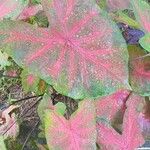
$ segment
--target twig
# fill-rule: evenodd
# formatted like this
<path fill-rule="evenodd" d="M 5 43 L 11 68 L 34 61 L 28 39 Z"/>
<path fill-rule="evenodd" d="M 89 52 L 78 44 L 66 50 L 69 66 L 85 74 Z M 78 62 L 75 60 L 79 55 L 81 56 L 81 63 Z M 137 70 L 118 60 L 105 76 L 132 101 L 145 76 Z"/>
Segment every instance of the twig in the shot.
<path fill-rule="evenodd" d="M 11 106 L 12 105 L 16 103 L 27 100 L 34 98 L 41 97 L 44 95 L 42 94 L 37 96 L 32 96 L 21 99 L 17 100 L 13 102 L 12 102 Z"/>
<path fill-rule="evenodd" d="M 31 135 L 35 129 L 38 125 L 40 121 L 40 119 L 35 125 L 31 131 L 28 135 L 23 145 L 21 150 L 23 150 L 24 149 L 26 144 L 27 144 L 28 141 L 31 136 Z"/>
<path fill-rule="evenodd" d="M 150 56 L 150 53 L 148 53 L 148 54 L 134 58 L 132 61 L 134 61 L 138 60 L 143 59 Z"/>
<path fill-rule="evenodd" d="M 7 78 L 13 78 L 17 79 L 21 77 L 17 76 L 12 76 L 4 75 L 0 75 L 1 79 L 2 77 Z"/>

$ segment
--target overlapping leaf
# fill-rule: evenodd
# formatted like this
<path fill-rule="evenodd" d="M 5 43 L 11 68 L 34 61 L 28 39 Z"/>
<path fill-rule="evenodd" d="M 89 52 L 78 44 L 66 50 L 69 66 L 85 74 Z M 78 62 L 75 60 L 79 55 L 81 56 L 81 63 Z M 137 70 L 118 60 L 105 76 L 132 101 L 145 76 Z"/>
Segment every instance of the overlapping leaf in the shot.
<path fill-rule="evenodd" d="M 137 21 L 138 21 L 145 32 L 150 32 L 150 14 L 149 16 L 150 12 L 150 7 L 148 3 L 144 0 L 132 0 L 132 2 L 131 0 L 134 11 Z"/>
<path fill-rule="evenodd" d="M 148 51 L 150 51 L 150 34 L 149 36 L 150 32 L 150 14 L 149 16 L 150 12 L 150 5 L 148 4 L 149 3 L 143 0 L 132 0 L 132 5 L 134 9 L 134 11 L 136 18 L 139 22 L 142 28 L 145 32 L 146 35 L 139 41 L 142 47 Z"/>
<path fill-rule="evenodd" d="M 125 90 L 120 90 L 122 91 L 117 91 L 117 92 L 113 94 L 100 99 L 96 101 L 95 100 L 96 106 L 96 113 L 97 117 L 103 117 L 103 118 L 111 120 L 114 119 L 115 116 L 118 111 L 120 110 L 124 111 L 126 108 L 125 103 L 130 93 L 129 91 Z"/>
<path fill-rule="evenodd" d="M 122 135 L 120 134 L 116 131 L 110 126 L 107 126 L 103 123 L 99 123 L 98 126 L 98 143 L 103 145 L 103 149 L 107 150 L 111 149 L 112 150 L 132 150 L 141 146 L 144 142 L 138 122 L 138 117 L 139 115 L 138 110 L 138 106 L 143 99 L 143 98 L 135 94 L 132 94 L 129 98 L 127 102 L 127 109 L 124 116 L 123 123 L 123 130 Z"/>
<path fill-rule="evenodd" d="M 130 81 L 132 89 L 136 92 L 143 96 L 149 96 L 150 94 L 150 59 L 149 55 L 148 57 L 142 57 L 147 54 L 139 47 L 135 46 L 129 46 L 130 61 L 129 68 L 130 66 Z"/>
<path fill-rule="evenodd" d="M 118 0 L 120 1 L 116 0 L 106 0 L 107 2 L 107 3 L 109 10 L 114 11 L 119 10 L 123 10 L 129 8 L 130 0 Z"/>
<path fill-rule="evenodd" d="M 37 29 L 26 23 L 5 21 L 0 23 L 0 44 L 3 48 L 4 44 L 10 52 L 9 53 L 19 65 L 27 67 L 32 71 L 48 82 L 50 84 L 52 84 L 57 91 L 65 95 L 78 99 L 89 97 L 96 97 L 109 94 L 121 88 L 130 88 L 128 84 L 128 70 L 127 66 L 128 62 L 128 54 L 126 49 L 126 45 L 118 29 L 115 25 L 106 15 L 101 12 L 95 3 L 91 0 L 81 0 L 69 1 L 61 0 L 63 1 L 53 0 L 50 2 L 47 0 L 43 0 L 42 3 L 50 22 L 49 29 Z"/>
<path fill-rule="evenodd" d="M 24 19 L 28 18 L 35 15 L 36 14 L 40 11 L 42 10 L 42 6 L 39 4 L 40 5 L 35 5 L 28 7 L 26 7 L 23 11 L 23 13 L 22 11 L 18 18 L 19 19 L 21 20 Z"/>
<path fill-rule="evenodd" d="M 140 45 L 146 50 L 149 52 L 150 52 L 150 32 L 147 34 L 139 40 Z"/>
<path fill-rule="evenodd" d="M 0 0 L 0 20 L 4 18 L 9 18 L 16 19 L 18 16 L 23 10 L 27 5 L 28 4 L 28 0 Z"/>
<path fill-rule="evenodd" d="M 67 120 L 61 115 L 55 111 L 49 110 L 46 111 L 45 116 L 45 131 L 47 142 L 49 149 L 58 150 L 56 149 L 67 150 L 96 150 L 96 133 L 95 114 L 95 109 L 93 101 L 87 100 L 85 100 L 79 104 L 79 108 L 77 112 L 76 112 L 71 116 L 70 120 Z"/>

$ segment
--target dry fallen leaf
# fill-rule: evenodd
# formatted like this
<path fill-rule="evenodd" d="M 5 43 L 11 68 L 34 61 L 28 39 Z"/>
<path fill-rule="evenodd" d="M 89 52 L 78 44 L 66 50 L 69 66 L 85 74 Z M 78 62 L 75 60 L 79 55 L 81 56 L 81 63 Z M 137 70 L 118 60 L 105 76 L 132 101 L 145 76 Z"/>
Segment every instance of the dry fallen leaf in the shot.
<path fill-rule="evenodd" d="M 3 111 L 0 113 L 0 135 L 4 135 L 5 138 L 10 137 L 11 137 L 15 138 L 17 135 L 19 128 L 19 126 L 17 122 L 16 121 L 16 117 L 15 113 L 12 113 L 13 110 L 19 107 L 17 106 L 11 105 L 13 106 L 11 106 L 7 108 Z"/>

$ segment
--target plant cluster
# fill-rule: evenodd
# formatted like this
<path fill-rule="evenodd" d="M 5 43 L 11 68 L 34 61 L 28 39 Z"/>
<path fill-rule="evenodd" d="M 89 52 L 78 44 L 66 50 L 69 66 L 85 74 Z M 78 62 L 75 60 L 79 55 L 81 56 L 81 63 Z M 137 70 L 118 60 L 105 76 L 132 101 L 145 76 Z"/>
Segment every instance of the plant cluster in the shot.
<path fill-rule="evenodd" d="M 94 150 L 98 149 L 107 150 L 133 150 L 143 145 L 146 140 L 150 139 L 150 100 L 149 102 L 150 91 L 150 3 L 146 0 L 112 0 L 22 0 L 0 0 L 0 66 L 1 76 L 20 77 L 24 93 L 32 92 L 36 95 L 43 96 L 37 110 L 42 125 L 41 127 L 46 139 L 47 145 L 42 147 L 43 149 L 58 150 Z M 15 138 L 19 131 L 19 126 L 17 119 L 13 110 L 20 106 L 12 105 L 1 111 L 0 120 L 0 146 L 5 150 L 4 139 L 10 137 Z M 70 98 L 78 103 L 78 108 L 75 112 L 71 112 L 69 117 L 65 116 L 67 106 L 61 102 L 53 104 L 51 98 L 51 87 L 59 93 Z M 14 62 L 20 67 L 19 71 L 12 69 Z M 0 84 L 5 82 L 4 77 Z"/>

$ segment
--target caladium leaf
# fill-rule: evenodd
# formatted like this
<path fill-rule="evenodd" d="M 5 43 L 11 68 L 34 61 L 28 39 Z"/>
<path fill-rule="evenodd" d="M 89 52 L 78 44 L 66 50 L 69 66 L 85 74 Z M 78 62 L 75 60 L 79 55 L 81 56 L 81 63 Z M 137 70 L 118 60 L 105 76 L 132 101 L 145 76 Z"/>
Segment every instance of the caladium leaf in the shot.
<path fill-rule="evenodd" d="M 106 126 L 104 123 L 100 123 L 99 121 L 97 128 L 98 128 L 98 143 L 103 145 L 104 143 L 104 149 L 109 150 L 109 149 L 114 150 L 132 150 L 139 147 L 140 146 L 144 143 L 144 139 L 141 133 L 141 131 L 138 122 L 138 118 L 139 114 L 138 110 L 138 106 L 143 99 L 143 98 L 135 94 L 132 94 L 129 98 L 127 102 L 127 109 L 124 116 L 123 123 L 123 131 L 121 135 L 110 126 Z"/>
<path fill-rule="evenodd" d="M 142 47 L 146 50 L 150 52 L 150 14 L 149 16 L 150 12 L 150 5 L 148 4 L 149 3 L 143 0 L 132 0 L 132 3 L 134 10 L 135 15 L 141 26 L 145 32 L 146 34 L 145 36 L 141 38 L 139 42 Z"/>
<path fill-rule="evenodd" d="M 143 109 L 139 116 L 139 122 L 142 132 L 143 135 L 146 140 L 150 139 L 150 101 L 147 97 L 145 101 L 143 101 Z"/>
<path fill-rule="evenodd" d="M 82 99 L 86 97 L 97 97 L 111 93 L 112 93 L 119 89 L 124 88 L 130 89 L 128 82 L 128 55 L 125 42 L 120 32 L 114 23 L 104 14 L 100 10 L 92 0 L 66 1 L 53 0 L 49 2 L 48 0 L 43 0 L 42 3 L 50 21 L 49 29 L 36 28 L 26 23 L 22 22 L 4 21 L 0 23 L 0 46 L 7 46 L 8 52 L 19 65 L 28 68 L 31 72 L 35 73 L 50 84 L 52 84 L 56 90 L 60 93 L 76 99 Z"/>
<path fill-rule="evenodd" d="M 18 18 L 18 19 L 23 20 L 21 19 L 26 19 L 37 14 L 38 12 L 42 10 L 42 6 L 39 4 L 40 5 L 35 5 L 27 7 L 22 11 L 24 12 L 21 12 L 21 13 Z"/>
<path fill-rule="evenodd" d="M 50 110 L 46 110 L 45 115 L 45 131 L 47 142 L 49 149 L 58 150 L 56 149 L 67 150 L 96 150 L 96 133 L 95 114 L 95 109 L 93 101 L 89 100 L 85 100 L 85 101 L 79 103 L 79 109 L 71 116 L 70 120 L 67 120 L 61 115 L 54 110 L 55 111 Z"/>
<path fill-rule="evenodd" d="M 143 29 L 146 33 L 149 32 L 150 32 L 150 14 L 149 16 L 150 12 L 150 6 L 146 1 L 142 0 L 131 0 L 135 15 L 137 20 L 140 24 Z"/>
<path fill-rule="evenodd" d="M 23 90 L 27 93 L 29 92 L 33 92 L 38 95 L 42 94 L 46 91 L 47 85 L 45 82 L 38 77 L 32 73 L 28 73 L 30 72 L 26 69 L 22 69 L 24 70 L 22 71 L 20 76 L 21 78 Z"/>
<path fill-rule="evenodd" d="M 24 90 L 26 93 L 31 91 L 34 92 L 32 91 L 37 92 L 38 92 L 38 87 L 40 79 L 36 76 L 32 74 L 29 73 L 27 69 L 24 69 L 21 74 L 21 76 L 22 86 Z"/>
<path fill-rule="evenodd" d="M 137 46 L 133 46 L 133 45 L 128 47 L 130 56 L 130 65 L 129 63 L 130 71 L 130 83 L 133 90 L 134 91 L 143 96 L 149 96 L 150 94 L 150 57 L 142 57 L 147 54 L 139 47 Z"/>
<path fill-rule="evenodd" d="M 0 0 L 0 13 L 1 11 L 0 16 L 0 20 L 4 18 L 7 18 L 16 19 L 18 16 L 23 10 L 27 5 L 28 4 L 28 0 Z"/>
<path fill-rule="evenodd" d="M 117 92 L 113 94 L 102 98 L 96 101 L 95 100 L 96 106 L 96 114 L 98 118 L 101 117 L 102 117 L 106 119 L 111 120 L 115 117 L 116 113 L 121 109 L 123 112 L 126 109 L 125 104 L 126 101 L 130 93 L 129 91 L 125 90 L 120 90 L 122 91 L 117 91 Z"/>
<path fill-rule="evenodd" d="M 38 111 L 37 109 L 38 113 L 38 114 L 42 123 L 44 122 L 44 112 L 46 109 L 50 109 L 54 110 L 54 109 L 51 98 L 48 94 L 44 94 L 44 95 L 38 106 Z"/>
<path fill-rule="evenodd" d="M 139 40 L 140 45 L 146 50 L 149 52 L 150 52 L 150 32 L 147 34 Z"/>
<path fill-rule="evenodd" d="M 130 0 L 124 0 L 126 1 L 122 0 L 117 1 L 119 0 L 105 0 L 107 1 L 107 5 L 110 11 L 123 10 L 129 8 Z"/>

